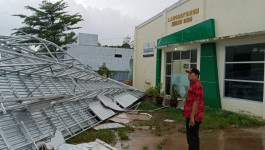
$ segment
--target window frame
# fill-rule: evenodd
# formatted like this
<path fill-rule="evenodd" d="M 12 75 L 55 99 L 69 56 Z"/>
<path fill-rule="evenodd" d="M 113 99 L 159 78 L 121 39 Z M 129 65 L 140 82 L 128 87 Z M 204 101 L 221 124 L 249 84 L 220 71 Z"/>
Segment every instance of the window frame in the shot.
<path fill-rule="evenodd" d="M 263 103 L 264 101 L 264 92 L 265 86 L 264 82 L 265 78 L 262 80 L 264 81 L 247 80 L 228 79 L 226 79 L 226 64 L 256 64 L 263 63 L 264 65 L 264 75 L 265 77 L 265 52 L 264 55 L 264 61 L 244 61 L 226 62 L 227 57 L 226 59 L 227 48 L 233 46 L 243 46 L 250 45 L 261 44 L 265 44 L 265 42 L 263 43 L 248 43 L 242 44 L 230 45 L 226 45 L 224 51 L 224 68 L 223 89 L 223 98 L 227 98 L 232 99 L 244 101 L 258 103 Z M 233 97 L 230 97 L 225 95 L 226 86 L 225 82 L 227 81 L 236 82 L 253 83 L 262 83 L 263 85 L 263 96 L 262 101 L 253 100 L 249 99 L 245 99 Z"/>

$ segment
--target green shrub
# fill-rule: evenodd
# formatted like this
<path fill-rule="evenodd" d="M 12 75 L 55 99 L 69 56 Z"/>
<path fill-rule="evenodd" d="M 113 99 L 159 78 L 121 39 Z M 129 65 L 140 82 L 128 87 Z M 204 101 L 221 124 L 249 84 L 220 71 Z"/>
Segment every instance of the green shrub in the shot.
<path fill-rule="evenodd" d="M 155 97 L 155 92 L 156 94 L 155 88 L 151 86 L 151 87 L 148 88 L 145 92 L 148 97 Z"/>

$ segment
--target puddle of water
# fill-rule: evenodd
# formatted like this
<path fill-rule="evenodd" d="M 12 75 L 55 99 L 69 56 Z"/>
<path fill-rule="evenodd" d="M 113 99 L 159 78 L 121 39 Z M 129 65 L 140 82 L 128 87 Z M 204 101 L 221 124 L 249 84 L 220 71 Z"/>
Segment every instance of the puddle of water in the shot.
<path fill-rule="evenodd" d="M 204 130 L 200 132 L 200 142 L 202 150 L 265 150 L 265 126 L 261 127 L 253 128 L 239 128 L 219 130 Z M 132 133 L 129 136 L 131 140 L 125 141 L 121 141 L 122 145 L 125 145 L 126 149 L 131 150 L 143 150 L 145 146 L 149 150 L 156 150 L 158 145 L 163 139 L 167 140 L 165 147 L 164 145 L 164 150 L 184 150 L 188 149 L 186 138 L 186 134 L 175 131 L 166 134 L 162 136 L 157 136 L 151 133 L 151 130 L 141 129 L 143 130 L 136 130 Z"/>
<path fill-rule="evenodd" d="M 226 130 L 207 131 L 201 132 L 200 136 L 201 144 L 201 149 L 214 150 L 262 150 L 265 148 L 264 147 L 263 143 L 265 139 L 260 135 L 256 133 L 247 131 L 243 129 L 224 129 Z"/>

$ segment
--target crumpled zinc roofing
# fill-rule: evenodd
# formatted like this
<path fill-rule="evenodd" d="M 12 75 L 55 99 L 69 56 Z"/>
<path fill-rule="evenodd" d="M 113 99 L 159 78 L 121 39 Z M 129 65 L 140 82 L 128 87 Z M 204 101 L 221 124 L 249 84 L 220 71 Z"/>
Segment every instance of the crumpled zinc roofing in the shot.
<path fill-rule="evenodd" d="M 115 103 L 115 97 L 122 95 L 126 97 L 134 97 L 138 99 L 145 94 L 141 91 L 111 79 L 105 78 L 90 70 L 60 47 L 53 43 L 33 36 L 26 35 L 17 37 L 5 36 L 0 36 L 0 150 L 18 150 L 38 149 L 41 145 L 41 141 L 46 141 L 53 137 L 56 130 L 60 130 L 66 139 L 70 138 L 90 128 L 116 113 L 102 104 L 97 97 L 97 95 L 104 95 L 108 97 Z M 67 54 L 71 59 L 64 59 Z M 45 49 L 45 51 L 37 51 L 41 49 Z"/>

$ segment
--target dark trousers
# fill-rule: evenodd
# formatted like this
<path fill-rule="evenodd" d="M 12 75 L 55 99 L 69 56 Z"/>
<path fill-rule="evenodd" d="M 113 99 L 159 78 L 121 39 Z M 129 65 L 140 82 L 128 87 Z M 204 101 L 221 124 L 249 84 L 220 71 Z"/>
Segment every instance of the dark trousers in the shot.
<path fill-rule="evenodd" d="M 195 120 L 195 125 L 193 126 L 189 126 L 190 118 L 186 118 L 186 131 L 187 141 L 189 146 L 189 150 L 198 150 L 200 149 L 199 134 L 199 127 L 201 122 L 196 122 Z"/>

